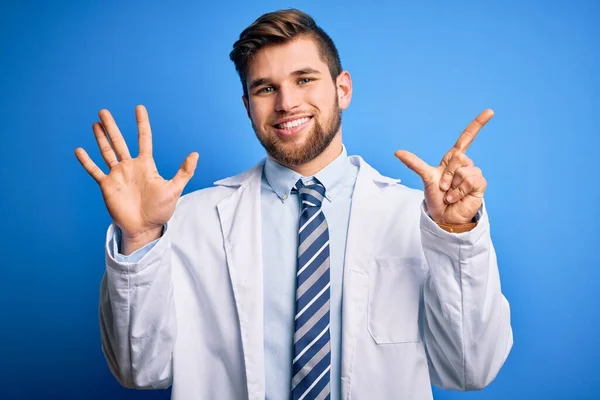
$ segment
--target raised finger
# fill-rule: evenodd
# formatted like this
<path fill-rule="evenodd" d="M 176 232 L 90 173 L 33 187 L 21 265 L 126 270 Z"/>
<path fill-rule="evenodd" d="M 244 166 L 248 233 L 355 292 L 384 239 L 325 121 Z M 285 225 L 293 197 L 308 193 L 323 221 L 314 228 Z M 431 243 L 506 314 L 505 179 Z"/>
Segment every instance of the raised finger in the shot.
<path fill-rule="evenodd" d="M 87 153 L 83 148 L 80 147 L 75 150 L 76 157 L 83 167 L 92 177 L 98 184 L 104 179 L 106 175 L 102 171 L 91 159 Z"/>
<path fill-rule="evenodd" d="M 135 110 L 136 118 L 138 129 L 139 155 L 152 155 L 152 135 L 149 120 L 148 114 L 146 108 L 142 105 L 138 105 Z"/>
<path fill-rule="evenodd" d="M 111 168 L 118 163 L 116 155 L 111 145 L 101 124 L 97 122 L 95 122 L 92 127 L 92 128 L 102 156 L 106 163 Z"/>
<path fill-rule="evenodd" d="M 187 184 L 194 174 L 199 156 L 198 152 L 193 152 L 186 157 L 180 168 L 172 179 L 171 181 L 175 186 L 178 192 L 181 193 Z"/>
<path fill-rule="evenodd" d="M 414 154 L 410 152 L 403 150 L 397 150 L 394 155 L 410 169 L 420 176 L 425 183 L 427 183 L 431 180 L 432 172 L 433 168 Z"/>
<path fill-rule="evenodd" d="M 486 109 L 477 116 L 466 128 L 459 137 L 454 146 L 457 150 L 461 152 L 465 152 L 471 144 L 479 132 L 482 127 L 493 117 L 494 111 L 490 109 Z"/>
<path fill-rule="evenodd" d="M 466 154 L 459 152 L 455 152 L 449 162 L 444 171 L 440 180 L 440 189 L 445 191 L 449 189 L 454 177 L 455 172 L 461 167 L 465 167 L 474 166 L 473 162 Z"/>
<path fill-rule="evenodd" d="M 104 109 L 99 112 L 99 116 L 101 120 L 103 125 L 107 132 L 115 152 L 119 159 L 122 160 L 130 159 L 131 157 L 125 141 L 114 119 L 108 110 Z"/>
<path fill-rule="evenodd" d="M 473 166 L 468 167 L 461 167 L 456 170 L 450 187 L 455 188 L 459 186 L 466 177 L 473 175 L 478 176 L 483 176 L 480 168 Z"/>

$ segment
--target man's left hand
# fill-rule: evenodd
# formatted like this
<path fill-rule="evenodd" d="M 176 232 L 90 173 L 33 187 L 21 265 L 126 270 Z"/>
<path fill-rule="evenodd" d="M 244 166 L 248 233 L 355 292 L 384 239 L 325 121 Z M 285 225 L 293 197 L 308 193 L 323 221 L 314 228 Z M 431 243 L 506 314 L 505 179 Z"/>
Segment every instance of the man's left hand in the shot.
<path fill-rule="evenodd" d="M 482 112 L 467 127 L 460 136 L 453 147 L 446 153 L 437 167 L 432 167 L 415 155 L 405 150 L 396 151 L 395 156 L 423 179 L 425 199 L 430 216 L 438 223 L 456 225 L 470 223 L 482 205 L 487 183 L 480 168 L 474 166 L 473 162 L 465 153 L 481 129 L 494 115 L 493 110 L 487 109 Z"/>

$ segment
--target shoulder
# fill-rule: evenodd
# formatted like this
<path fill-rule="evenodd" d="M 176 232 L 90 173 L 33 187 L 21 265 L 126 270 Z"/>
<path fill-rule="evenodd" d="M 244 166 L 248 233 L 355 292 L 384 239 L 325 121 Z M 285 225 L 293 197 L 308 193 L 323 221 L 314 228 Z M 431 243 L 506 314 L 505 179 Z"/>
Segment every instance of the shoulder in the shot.
<path fill-rule="evenodd" d="M 401 179 L 388 176 L 383 174 L 359 156 L 352 156 L 352 162 L 356 165 L 360 167 L 360 174 L 370 181 L 372 180 L 378 188 L 383 196 L 387 199 L 399 200 L 420 203 L 424 197 L 424 193 L 421 189 L 410 187 L 402 183 Z"/>
<path fill-rule="evenodd" d="M 410 201 L 419 202 L 424 199 L 424 194 L 423 190 L 407 186 L 399 182 L 394 184 L 388 185 L 384 188 L 382 190 L 385 196 L 405 199 Z"/>
<path fill-rule="evenodd" d="M 232 188 L 220 186 L 213 186 L 192 191 L 182 196 L 179 200 L 177 207 L 182 208 L 193 207 L 201 204 L 205 206 L 212 204 L 216 205 L 221 200 L 235 191 Z"/>
<path fill-rule="evenodd" d="M 196 209 L 213 209 L 220 201 L 236 192 L 240 188 L 249 184 L 254 180 L 260 180 L 264 163 L 264 159 L 252 167 L 236 175 L 215 181 L 212 186 L 196 190 L 183 195 L 179 200 L 177 206 L 177 211 L 184 211 L 191 208 Z"/>
<path fill-rule="evenodd" d="M 388 231 L 390 237 L 397 237 L 408 232 L 416 233 L 419 229 L 420 223 L 424 208 L 424 192 L 420 189 L 408 186 L 402 183 L 400 179 L 384 175 L 361 159 L 361 173 L 363 177 L 363 183 L 361 187 L 365 188 L 365 193 L 369 193 L 369 198 L 374 208 L 373 212 L 378 213 L 383 213 L 387 218 L 382 221 L 385 226 L 381 228 Z M 373 187 L 369 182 L 374 183 L 375 189 Z M 402 223 L 397 223 L 397 221 L 402 221 Z"/>

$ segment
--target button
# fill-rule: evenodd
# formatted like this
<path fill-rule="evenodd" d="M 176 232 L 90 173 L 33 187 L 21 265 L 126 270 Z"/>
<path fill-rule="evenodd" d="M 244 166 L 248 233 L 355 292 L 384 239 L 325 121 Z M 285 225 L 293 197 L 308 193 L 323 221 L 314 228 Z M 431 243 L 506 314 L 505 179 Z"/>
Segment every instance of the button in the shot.
<path fill-rule="evenodd" d="M 288 194 L 286 193 L 285 192 L 282 196 L 282 199 L 285 200 L 288 198 Z"/>

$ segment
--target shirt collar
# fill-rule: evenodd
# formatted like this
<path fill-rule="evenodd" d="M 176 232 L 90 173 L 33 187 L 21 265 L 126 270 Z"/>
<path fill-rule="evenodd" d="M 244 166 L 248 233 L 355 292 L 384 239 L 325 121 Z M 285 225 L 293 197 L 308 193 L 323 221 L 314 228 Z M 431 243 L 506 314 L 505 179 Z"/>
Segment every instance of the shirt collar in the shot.
<path fill-rule="evenodd" d="M 349 168 L 352 166 L 348 158 L 346 148 L 342 144 L 342 151 L 339 156 L 324 168 L 313 176 L 322 183 L 326 190 L 326 198 L 331 201 L 335 196 L 343 187 L 343 179 Z M 281 200 L 285 200 L 289 197 L 291 190 L 299 179 L 308 177 L 304 177 L 300 174 L 276 162 L 267 156 L 264 168 L 265 177 L 268 183 Z"/>

